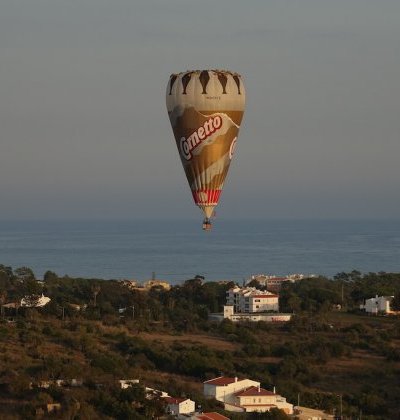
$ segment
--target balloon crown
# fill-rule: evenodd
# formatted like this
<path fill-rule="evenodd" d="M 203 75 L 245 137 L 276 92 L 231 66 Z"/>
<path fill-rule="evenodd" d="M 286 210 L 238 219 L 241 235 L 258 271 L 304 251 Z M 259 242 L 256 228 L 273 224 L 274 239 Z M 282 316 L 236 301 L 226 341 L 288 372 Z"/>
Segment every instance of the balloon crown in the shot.
<path fill-rule="evenodd" d="M 201 70 L 197 69 L 195 70 L 187 70 L 182 72 L 176 73 L 172 73 L 170 77 L 174 77 L 179 76 L 183 74 L 200 74 L 204 72 L 211 72 L 218 75 L 218 74 L 222 73 L 223 74 L 229 74 L 233 76 L 237 76 L 242 77 L 239 73 L 228 70 L 222 69 L 205 69 Z"/>

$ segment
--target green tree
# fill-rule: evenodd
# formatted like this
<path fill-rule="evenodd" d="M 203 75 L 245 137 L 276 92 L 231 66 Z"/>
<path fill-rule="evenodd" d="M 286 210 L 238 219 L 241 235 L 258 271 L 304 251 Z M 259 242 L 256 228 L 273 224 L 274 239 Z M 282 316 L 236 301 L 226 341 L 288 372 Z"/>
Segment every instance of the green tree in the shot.
<path fill-rule="evenodd" d="M 23 267 L 16 268 L 14 271 L 14 273 L 17 279 L 18 280 L 22 282 L 26 281 L 27 280 L 35 280 L 35 276 L 32 270 L 28 267 L 23 266 Z"/>
<path fill-rule="evenodd" d="M 0 290 L 7 290 L 11 285 L 12 280 L 14 276 L 12 270 L 12 268 L 4 265 L 0 264 Z"/>
<path fill-rule="evenodd" d="M 57 281 L 58 279 L 58 278 L 57 274 L 51 271 L 46 271 L 44 275 L 43 279 L 45 283 L 52 283 Z"/>
<path fill-rule="evenodd" d="M 5 290 L 1 290 L 0 288 L 0 316 L 3 317 L 4 315 L 4 309 L 3 305 L 6 303 L 7 296 L 7 292 Z"/>

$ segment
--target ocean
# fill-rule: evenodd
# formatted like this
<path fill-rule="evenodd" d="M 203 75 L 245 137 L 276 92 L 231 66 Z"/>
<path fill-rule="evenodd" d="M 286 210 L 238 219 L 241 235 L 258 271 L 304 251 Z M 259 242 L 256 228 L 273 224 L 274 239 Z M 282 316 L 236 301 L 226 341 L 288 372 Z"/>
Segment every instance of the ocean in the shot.
<path fill-rule="evenodd" d="M 110 221 L 0 221 L 0 263 L 14 268 L 25 266 L 32 268 L 38 279 L 49 269 L 61 276 L 66 275 L 79 277 L 113 279 L 132 279 L 143 281 L 151 278 L 154 272 L 156 277 L 177 284 L 196 275 L 203 275 L 207 281 L 230 280 L 241 282 L 256 273 L 283 275 L 292 273 L 319 274 L 331 277 L 341 271 L 349 271 L 356 269 L 364 273 L 381 271 L 400 272 L 400 221 L 313 221 L 297 220 L 231 221 L 215 220 L 212 232 L 203 232 L 199 221 Z"/>

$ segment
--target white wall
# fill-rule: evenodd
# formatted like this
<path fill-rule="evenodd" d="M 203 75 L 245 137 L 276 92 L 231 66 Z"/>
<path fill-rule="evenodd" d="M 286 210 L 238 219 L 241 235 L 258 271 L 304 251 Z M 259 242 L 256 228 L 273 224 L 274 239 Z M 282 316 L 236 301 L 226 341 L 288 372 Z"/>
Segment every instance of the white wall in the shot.
<path fill-rule="evenodd" d="M 374 313 L 383 312 L 387 313 L 390 312 L 390 303 L 392 299 L 392 297 L 382 296 L 378 297 L 377 295 L 376 297 L 369 299 L 366 300 L 364 305 L 360 308 L 364 309 L 368 313 Z"/>
<path fill-rule="evenodd" d="M 265 298 L 259 297 L 251 297 L 250 300 L 250 304 L 249 306 L 250 312 L 276 311 L 279 311 L 278 297 L 269 297 Z"/>
<path fill-rule="evenodd" d="M 224 402 L 230 402 L 234 403 L 235 399 L 233 394 L 241 390 L 243 390 L 251 386 L 260 386 L 260 383 L 252 380 L 247 379 L 243 379 L 224 386 L 218 386 L 211 384 L 205 383 L 203 389 L 204 395 L 209 397 L 213 397 L 218 400 Z"/>

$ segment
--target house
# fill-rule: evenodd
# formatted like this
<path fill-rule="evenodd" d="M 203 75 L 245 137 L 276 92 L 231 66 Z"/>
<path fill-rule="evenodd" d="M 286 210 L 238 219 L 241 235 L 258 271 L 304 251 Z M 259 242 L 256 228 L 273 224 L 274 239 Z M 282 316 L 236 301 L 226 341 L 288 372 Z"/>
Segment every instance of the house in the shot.
<path fill-rule="evenodd" d="M 69 385 L 72 387 L 78 387 L 83 386 L 83 380 L 81 379 L 76 379 L 74 378 L 69 380 Z"/>
<path fill-rule="evenodd" d="M 82 304 L 68 303 L 68 306 L 72 309 L 78 312 L 86 310 L 87 306 L 87 304 Z"/>
<path fill-rule="evenodd" d="M 166 413 L 172 415 L 187 414 L 196 412 L 195 411 L 195 402 L 187 398 L 164 397 L 163 399 L 166 404 Z"/>
<path fill-rule="evenodd" d="M 25 297 L 21 299 L 20 306 L 23 307 L 42 307 L 49 303 L 51 300 L 50 298 L 45 296 L 43 294 L 40 296 L 34 296 L 36 295 L 29 296 L 25 296 Z"/>
<path fill-rule="evenodd" d="M 274 392 L 268 391 L 260 387 L 260 383 L 249 379 L 243 379 L 222 376 L 203 383 L 203 392 L 206 397 L 212 397 L 224 403 L 225 410 L 229 411 L 244 412 L 251 412 L 255 411 L 262 412 L 268 411 L 272 408 L 277 408 L 282 410 L 289 414 L 293 414 L 293 405 L 287 402 L 285 398 Z"/>
<path fill-rule="evenodd" d="M 235 393 L 234 411 L 238 411 L 235 409 L 240 406 L 246 412 L 266 412 L 273 408 L 277 408 L 284 411 L 287 414 L 293 414 L 293 405 L 287 402 L 285 398 L 273 392 L 264 389 L 259 386 L 253 386 Z"/>
<path fill-rule="evenodd" d="M 51 385 L 54 385 L 54 381 L 52 380 L 44 380 L 40 381 L 35 385 L 39 388 L 46 389 L 50 388 Z M 30 384 L 33 385 L 33 383 Z"/>
<path fill-rule="evenodd" d="M 250 279 L 248 279 L 246 283 L 249 283 L 254 280 L 258 282 L 261 286 L 265 286 L 268 291 L 275 292 L 279 292 L 281 289 L 283 284 L 287 282 L 294 283 L 303 279 L 306 277 L 314 277 L 315 275 L 306 276 L 302 274 L 292 274 L 285 276 L 277 276 L 271 275 L 259 274 L 257 275 L 252 275 Z"/>
<path fill-rule="evenodd" d="M 162 398 L 169 397 L 169 395 L 167 392 L 155 389 L 149 387 L 145 387 L 145 390 L 146 398 L 150 400 L 153 399 L 158 398 Z"/>
<path fill-rule="evenodd" d="M 203 413 L 196 413 L 193 415 L 189 417 L 182 417 L 182 419 L 197 420 L 229 420 L 229 418 L 225 416 L 215 412 L 205 412 Z"/>
<path fill-rule="evenodd" d="M 392 301 L 394 297 L 395 296 L 379 296 L 377 295 L 373 298 L 372 298 L 365 300 L 365 304 L 364 305 L 360 305 L 360 309 L 366 311 L 364 312 L 374 314 L 383 313 L 388 314 L 393 312 L 390 307 Z"/>
<path fill-rule="evenodd" d="M 170 397 L 168 393 L 164 391 L 158 390 L 150 387 L 144 386 L 145 397 L 149 400 L 161 398 Z M 121 389 L 126 389 L 134 385 L 136 385 L 140 383 L 139 379 L 119 379 L 118 382 Z M 103 384 L 98 384 L 101 385 Z"/>
<path fill-rule="evenodd" d="M 226 293 L 226 301 L 228 306 L 233 306 L 236 313 L 250 313 L 272 311 L 278 312 L 279 310 L 278 296 L 277 295 L 267 291 L 262 291 L 252 287 L 243 288 L 237 287 L 229 289 Z"/>
<path fill-rule="evenodd" d="M 163 289 L 167 291 L 171 289 L 171 285 L 166 281 L 162 280 L 152 279 L 143 283 L 143 285 L 144 289 L 149 290 L 154 287 L 162 288 Z"/>
<path fill-rule="evenodd" d="M 247 379 L 240 379 L 237 377 L 228 377 L 222 376 L 203 382 L 203 392 L 206 397 L 210 397 L 214 398 L 219 401 L 223 402 L 230 401 L 234 402 L 234 394 L 239 391 L 247 388 L 251 386 L 259 386 L 261 383 Z"/>
<path fill-rule="evenodd" d="M 56 379 L 54 382 L 55 385 L 59 387 L 67 386 L 68 384 L 68 382 L 66 380 L 62 379 Z"/>
<path fill-rule="evenodd" d="M 119 283 L 123 286 L 129 288 L 127 289 L 135 290 L 138 286 L 138 281 L 134 280 L 119 280 Z"/>
<path fill-rule="evenodd" d="M 239 391 L 243 390 L 251 386 L 259 386 L 261 383 L 248 379 L 240 379 L 237 377 L 228 377 L 222 376 L 203 382 L 203 392 L 206 397 L 210 397 L 214 398 L 219 401 L 224 402 L 230 401 L 234 403 L 234 394 Z"/>
<path fill-rule="evenodd" d="M 74 378 L 72 379 L 43 380 L 34 384 L 32 383 L 30 384 L 34 385 L 39 388 L 47 389 L 51 387 L 51 386 L 64 387 L 79 387 L 83 386 L 83 380 Z"/>
<path fill-rule="evenodd" d="M 121 389 L 126 389 L 132 386 L 133 385 L 139 384 L 139 380 L 137 379 L 122 379 L 118 380 Z"/>

